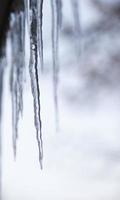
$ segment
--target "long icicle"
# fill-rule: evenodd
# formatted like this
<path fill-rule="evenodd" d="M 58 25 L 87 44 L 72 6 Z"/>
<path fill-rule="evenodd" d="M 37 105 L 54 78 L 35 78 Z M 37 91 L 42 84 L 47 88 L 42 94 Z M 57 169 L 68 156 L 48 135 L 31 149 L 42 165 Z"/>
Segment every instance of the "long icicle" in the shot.
<path fill-rule="evenodd" d="M 31 86 L 33 98 L 34 106 L 34 122 L 36 129 L 36 135 L 39 151 L 39 160 L 41 169 L 42 169 L 43 151 L 42 133 L 41 113 L 40 102 L 40 88 L 39 83 L 38 66 L 38 47 L 37 38 L 38 40 L 37 31 L 37 0 L 31 0 L 30 3 L 31 16 L 30 29 L 30 60 L 29 69 L 31 81 Z"/>
<path fill-rule="evenodd" d="M 38 23 L 38 27 L 37 25 L 38 29 L 38 48 L 40 59 L 41 67 L 41 71 L 43 71 L 44 64 L 43 61 L 43 35 L 42 31 L 43 21 L 43 0 L 37 0 L 37 10 L 38 18 L 37 16 Z"/>
<path fill-rule="evenodd" d="M 18 124 L 20 116 L 21 113 L 22 115 L 23 109 L 23 71 L 25 67 L 24 58 L 24 49 L 25 31 L 25 17 L 23 11 L 21 11 L 14 14 L 12 14 L 11 25 L 11 37 L 12 55 L 12 63 L 11 72 L 10 83 L 12 99 L 12 114 L 13 132 L 13 143 L 14 157 L 16 157 L 16 149 L 18 134 Z"/>
<path fill-rule="evenodd" d="M 1 125 L 2 111 L 2 103 L 3 89 L 3 77 L 4 79 L 3 75 L 4 77 L 4 72 L 6 64 L 5 61 L 6 61 L 5 56 L 6 55 L 2 55 L 2 58 L 0 60 L 0 199 L 2 199 L 2 136 Z"/>
<path fill-rule="evenodd" d="M 60 8 L 60 0 L 51 0 L 52 17 L 52 46 L 53 62 L 53 80 L 54 96 L 55 109 L 56 117 L 56 131 L 58 131 L 59 127 L 59 119 L 58 114 L 59 116 L 58 107 L 58 87 L 59 79 L 58 81 L 59 77 L 59 70 L 58 53 L 58 46 L 59 40 L 58 42 L 59 34 L 59 29 L 61 24 L 61 20 L 59 19 L 61 19 L 60 15 L 61 11 L 59 10 Z"/>

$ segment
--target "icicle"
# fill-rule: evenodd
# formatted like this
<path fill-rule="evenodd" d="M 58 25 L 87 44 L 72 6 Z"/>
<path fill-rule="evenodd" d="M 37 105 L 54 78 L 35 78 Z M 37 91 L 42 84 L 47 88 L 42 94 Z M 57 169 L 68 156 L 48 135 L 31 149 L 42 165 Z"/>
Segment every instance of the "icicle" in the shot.
<path fill-rule="evenodd" d="M 56 119 L 56 130 L 58 130 L 58 93 L 57 95 L 58 91 L 58 82 L 59 70 L 58 53 L 58 44 L 59 40 L 58 42 L 59 34 L 59 29 L 61 25 L 61 11 L 58 9 L 60 9 L 62 4 L 60 2 L 62 1 L 58 0 L 51 0 L 52 16 L 52 46 L 53 62 L 53 76 L 54 98 L 55 105 Z"/>
<path fill-rule="evenodd" d="M 27 21 L 28 27 L 29 25 L 29 5 L 30 7 L 29 2 L 30 4 L 29 0 L 24 0 L 25 14 L 25 16 Z"/>
<path fill-rule="evenodd" d="M 71 0 L 71 3 L 73 12 L 75 27 L 75 32 L 77 37 L 79 38 L 80 36 L 81 31 L 80 22 L 79 9 L 79 1 L 77 0 Z"/>
<path fill-rule="evenodd" d="M 37 0 L 37 8 L 38 12 L 37 10 L 38 16 L 37 18 L 38 22 L 38 27 L 37 25 L 38 29 L 38 47 L 40 59 L 41 65 L 41 69 L 43 72 L 43 36 L 42 32 L 43 18 L 43 0 Z"/>
<path fill-rule="evenodd" d="M 81 34 L 81 30 L 80 17 L 80 12 L 79 5 L 80 1 L 78 0 L 71 0 L 72 12 L 73 12 L 74 24 L 74 31 L 75 45 L 75 49 L 77 49 L 76 53 L 77 59 L 78 64 L 80 60 L 80 57 L 82 49 L 81 50 L 82 46 L 81 42 L 82 42 L 80 38 Z"/>
<path fill-rule="evenodd" d="M 1 60 L 0 61 L 0 122 L 1 122 L 2 108 L 2 100 L 3 86 L 3 79 L 4 67 Z"/>
<path fill-rule="evenodd" d="M 13 145 L 14 155 L 16 158 L 16 144 L 18 136 L 18 122 L 20 117 L 20 113 L 21 115 L 23 111 L 23 71 L 25 66 L 24 65 L 24 50 L 25 32 L 25 17 L 23 12 L 21 11 L 14 14 L 12 14 L 11 21 L 11 38 L 12 56 L 12 62 L 10 82 L 12 99 L 12 114 L 13 132 Z"/>
<path fill-rule="evenodd" d="M 41 120 L 40 96 L 39 78 L 38 75 L 38 43 L 37 38 L 38 40 L 37 29 L 37 0 L 31 0 L 30 3 L 31 14 L 30 31 L 30 62 L 29 69 L 31 81 L 31 86 L 33 98 L 34 106 L 34 122 L 36 129 L 36 135 L 39 151 L 39 160 L 41 168 L 42 169 L 43 150 L 42 137 L 42 132 L 41 128 L 42 128 Z"/>
<path fill-rule="evenodd" d="M 2 176 L 2 139 L 1 124 L 2 110 L 2 103 L 3 89 L 3 80 L 4 72 L 6 64 L 5 62 L 5 58 L 4 57 L 0 59 L 0 198 L 1 200 L 2 193 L 1 188 L 2 190 L 2 182 L 1 184 Z"/>
<path fill-rule="evenodd" d="M 61 28 L 62 24 L 62 0 L 56 0 L 57 12 L 57 16 L 58 20 L 57 18 L 58 24 L 59 26 L 57 27 Z"/>

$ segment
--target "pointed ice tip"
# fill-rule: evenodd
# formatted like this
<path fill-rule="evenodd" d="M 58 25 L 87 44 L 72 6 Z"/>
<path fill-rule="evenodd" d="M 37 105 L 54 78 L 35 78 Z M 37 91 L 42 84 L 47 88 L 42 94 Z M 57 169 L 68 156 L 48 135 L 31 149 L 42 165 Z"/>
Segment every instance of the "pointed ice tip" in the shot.
<path fill-rule="evenodd" d="M 40 168 L 42 171 L 43 167 L 43 151 L 41 147 L 41 151 L 39 153 L 39 160 Z"/>
<path fill-rule="evenodd" d="M 43 160 L 41 159 L 39 159 L 40 169 L 43 170 Z"/>
<path fill-rule="evenodd" d="M 42 171 L 43 169 L 43 164 L 41 162 L 40 167 Z"/>
<path fill-rule="evenodd" d="M 17 149 L 16 141 L 13 140 L 13 153 L 14 161 L 16 161 Z"/>
<path fill-rule="evenodd" d="M 16 153 L 17 155 L 16 151 L 16 147 L 14 147 L 13 152 L 14 160 L 16 163 Z"/>

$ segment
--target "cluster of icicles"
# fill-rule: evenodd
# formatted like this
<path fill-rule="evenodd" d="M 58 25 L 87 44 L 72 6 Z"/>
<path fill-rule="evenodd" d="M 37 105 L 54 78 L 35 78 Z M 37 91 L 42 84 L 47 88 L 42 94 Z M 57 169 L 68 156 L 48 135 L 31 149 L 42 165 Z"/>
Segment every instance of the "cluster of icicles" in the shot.
<path fill-rule="evenodd" d="M 29 71 L 31 83 L 31 89 L 33 98 L 34 112 L 34 123 L 36 131 L 36 135 L 39 152 L 39 162 L 42 169 L 43 151 L 42 131 L 41 114 L 40 92 L 39 77 L 39 68 L 40 66 L 42 71 L 44 69 L 43 54 L 43 37 L 42 33 L 43 17 L 43 10 L 44 0 L 21 0 L 22 9 L 11 14 L 10 23 L 10 30 L 9 34 L 11 39 L 12 59 L 12 63 L 10 73 L 10 86 L 12 101 L 12 106 L 13 140 L 13 147 L 15 157 L 16 155 L 16 150 L 18 134 L 18 123 L 21 115 L 23 111 L 23 76 L 25 68 L 25 28 L 27 23 L 28 33 L 29 31 L 30 50 Z M 52 43 L 53 65 L 54 99 L 56 112 L 58 112 L 58 99 L 57 95 L 58 81 L 59 66 L 58 57 L 59 33 L 62 21 L 62 0 L 51 0 L 52 25 L 52 30 L 51 34 L 52 38 Z M 2 104 L 1 106 L 2 91 L 3 77 L 4 67 L 4 63 L 1 62 L 0 71 L 0 119 L 1 117 L 1 112 Z M 73 5 L 73 9 L 75 17 L 77 23 L 78 18 L 77 13 L 77 0 L 71 0 Z M 2 60 L 4 61 L 4 57 Z"/>

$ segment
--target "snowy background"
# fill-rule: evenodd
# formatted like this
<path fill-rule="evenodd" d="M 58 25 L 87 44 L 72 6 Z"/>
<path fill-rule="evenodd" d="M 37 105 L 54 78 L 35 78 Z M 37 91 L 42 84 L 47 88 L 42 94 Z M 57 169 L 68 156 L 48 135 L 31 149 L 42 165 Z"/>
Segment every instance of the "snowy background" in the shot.
<path fill-rule="evenodd" d="M 53 93 L 52 66 L 51 43 L 51 8 L 47 1 L 44 2 L 44 21 L 43 25 L 44 43 L 44 55 L 45 69 L 40 78 L 41 92 L 41 101 L 42 113 L 44 152 L 43 169 L 41 172 L 38 160 L 38 152 L 35 129 L 33 119 L 33 101 L 31 93 L 29 78 L 26 79 L 24 90 L 24 111 L 23 118 L 19 124 L 19 136 L 16 161 L 14 161 L 12 145 L 12 138 L 11 101 L 8 83 L 8 73 L 6 73 L 5 81 L 3 119 L 2 127 L 3 131 L 2 182 L 2 186 L 3 200 L 84 200 L 120 200 L 120 111 L 119 78 L 120 72 L 119 68 L 120 62 L 119 56 L 120 48 L 120 32 L 119 17 L 114 14 L 110 14 L 112 9 L 119 1 L 108 0 L 104 2 L 104 0 L 98 1 L 105 3 L 105 7 L 107 11 L 107 17 L 101 8 L 95 7 L 90 0 L 81 0 L 80 16 L 83 34 L 79 39 L 76 35 L 74 24 L 74 18 L 70 0 L 63 1 L 63 26 L 60 35 L 60 48 L 59 52 L 60 56 L 59 93 L 59 131 L 56 133 L 55 118 L 55 111 Z M 28 73 L 26 69 L 26 77 L 29 77 Z M 29 49 L 29 45 L 27 45 L 25 50 Z M 28 64 L 26 58 L 26 65 Z"/>

